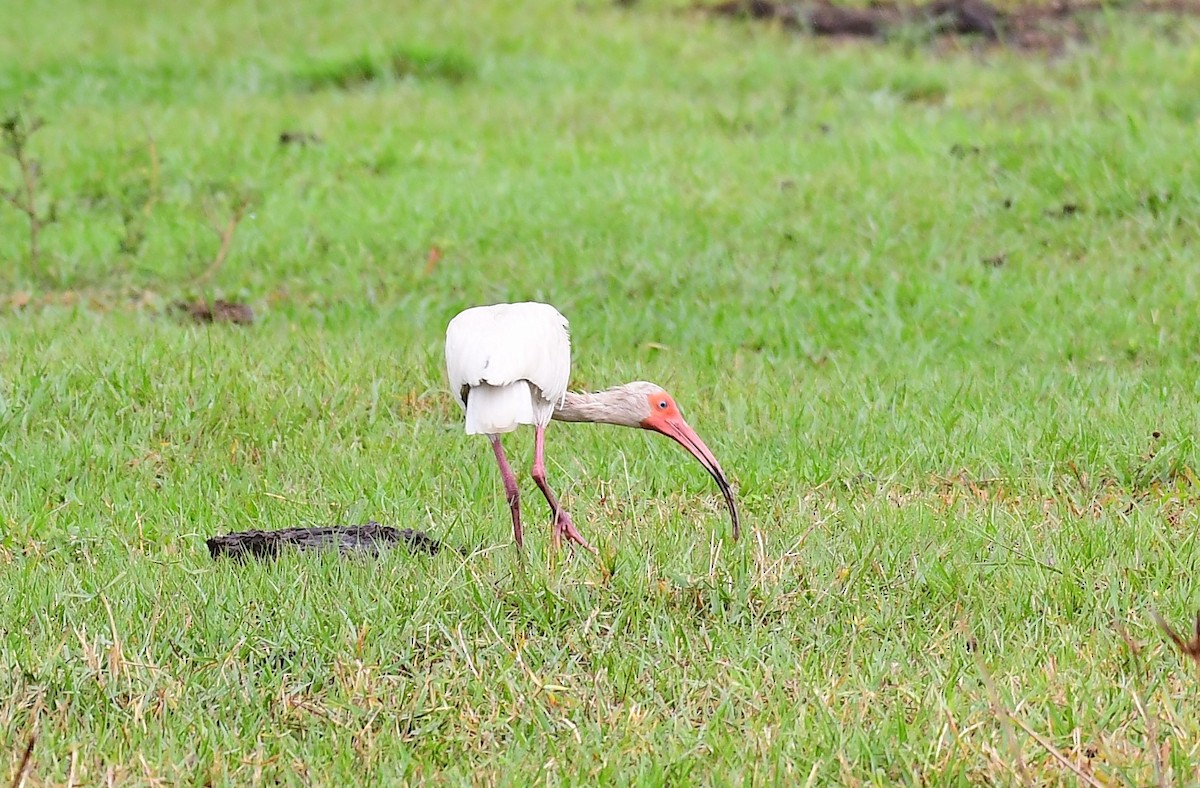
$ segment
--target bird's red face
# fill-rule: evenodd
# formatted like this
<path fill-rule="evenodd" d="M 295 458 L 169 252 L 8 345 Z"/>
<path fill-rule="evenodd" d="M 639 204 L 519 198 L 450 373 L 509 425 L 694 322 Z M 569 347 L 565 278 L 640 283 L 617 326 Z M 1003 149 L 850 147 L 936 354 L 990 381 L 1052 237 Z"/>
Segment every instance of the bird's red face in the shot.
<path fill-rule="evenodd" d="M 649 406 L 649 415 L 640 422 L 641 428 L 657 432 L 673 439 L 690 452 L 705 468 L 717 483 L 725 499 L 731 515 L 734 540 L 739 536 L 739 518 L 730 487 L 724 473 L 715 457 L 700 437 L 685 421 L 672 397 L 664 391 L 660 390 L 646 395 Z"/>
<path fill-rule="evenodd" d="M 650 415 L 643 420 L 642 424 L 644 428 L 659 430 L 657 426 L 673 420 L 684 421 L 676 404 L 671 396 L 664 391 L 659 391 L 646 395 L 650 410 Z"/>

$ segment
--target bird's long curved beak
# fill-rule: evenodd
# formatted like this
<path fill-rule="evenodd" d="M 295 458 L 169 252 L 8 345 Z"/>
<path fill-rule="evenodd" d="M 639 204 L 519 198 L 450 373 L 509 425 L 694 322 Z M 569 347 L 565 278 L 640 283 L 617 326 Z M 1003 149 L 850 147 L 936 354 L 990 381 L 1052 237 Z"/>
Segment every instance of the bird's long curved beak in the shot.
<path fill-rule="evenodd" d="M 740 521 L 732 491 L 723 471 L 715 457 L 697 433 L 679 416 L 657 418 L 653 416 L 642 423 L 644 427 L 653 430 L 673 439 L 690 452 L 704 467 L 715 480 L 723 495 L 731 516 L 733 537 L 736 542 L 740 535 Z"/>

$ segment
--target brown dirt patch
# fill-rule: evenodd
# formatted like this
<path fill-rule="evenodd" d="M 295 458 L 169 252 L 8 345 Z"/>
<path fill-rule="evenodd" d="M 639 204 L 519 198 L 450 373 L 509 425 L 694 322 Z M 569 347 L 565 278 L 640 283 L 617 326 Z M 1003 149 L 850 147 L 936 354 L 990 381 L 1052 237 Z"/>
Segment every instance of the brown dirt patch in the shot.
<path fill-rule="evenodd" d="M 1200 0 L 1146 0 L 1115 5 L 1090 1 L 1011 6 L 1002 9 L 984 0 L 938 0 L 922 5 L 908 5 L 885 0 L 872 0 L 865 8 L 834 5 L 825 0 L 810 2 L 789 2 L 785 0 L 727 0 L 714 4 L 699 4 L 697 8 L 712 15 L 773 22 L 812 36 L 851 39 L 884 39 L 909 30 L 937 40 L 968 36 L 994 44 L 1029 50 L 1059 50 L 1066 41 L 1086 39 L 1086 21 L 1106 10 L 1140 14 L 1161 13 L 1185 16 L 1200 16 Z"/>
<path fill-rule="evenodd" d="M 217 299 L 211 302 L 200 300 L 193 302 L 179 302 L 174 305 L 176 310 L 196 323 L 214 323 L 225 322 L 240 325 L 249 325 L 253 323 L 255 318 L 252 308 L 245 304 Z"/>

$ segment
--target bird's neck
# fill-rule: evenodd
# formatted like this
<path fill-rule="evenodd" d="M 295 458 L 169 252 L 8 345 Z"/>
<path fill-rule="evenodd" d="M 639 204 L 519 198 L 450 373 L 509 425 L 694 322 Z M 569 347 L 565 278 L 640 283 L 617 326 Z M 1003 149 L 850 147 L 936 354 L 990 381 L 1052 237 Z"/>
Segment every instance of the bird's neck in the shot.
<path fill-rule="evenodd" d="M 642 426 L 629 414 L 634 411 L 630 407 L 631 394 L 620 386 L 599 392 L 587 393 L 567 392 L 562 404 L 555 409 L 552 418 L 557 421 L 599 423 L 630 427 Z"/>

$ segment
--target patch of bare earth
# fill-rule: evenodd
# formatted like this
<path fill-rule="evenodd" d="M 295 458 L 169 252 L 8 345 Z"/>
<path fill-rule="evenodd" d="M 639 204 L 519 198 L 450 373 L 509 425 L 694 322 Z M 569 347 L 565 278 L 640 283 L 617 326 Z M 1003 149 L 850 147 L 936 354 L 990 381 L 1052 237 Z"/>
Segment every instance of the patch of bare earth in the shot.
<path fill-rule="evenodd" d="M 1145 0 L 1117 5 L 1089 0 L 1082 2 L 1062 1 L 1044 4 L 1016 5 L 1002 9 L 984 0 L 938 0 L 920 5 L 901 4 L 887 0 L 873 0 L 865 7 L 846 7 L 819 0 L 815 2 L 791 2 L 787 0 L 726 0 L 721 3 L 696 5 L 702 12 L 718 16 L 773 22 L 807 35 L 845 39 L 884 39 L 906 31 L 914 31 L 947 44 L 966 35 L 992 44 L 1026 50 L 1058 51 L 1066 42 L 1086 40 L 1088 20 L 1105 11 L 1116 10 L 1131 14 L 1171 14 L 1179 16 L 1200 16 L 1200 0 Z"/>
<path fill-rule="evenodd" d="M 252 308 L 245 304 L 217 299 L 211 302 L 204 300 L 198 300 L 194 302 L 179 302 L 174 305 L 175 310 L 198 324 L 213 323 L 230 323 L 238 325 L 251 325 L 254 321 L 254 314 Z"/>

